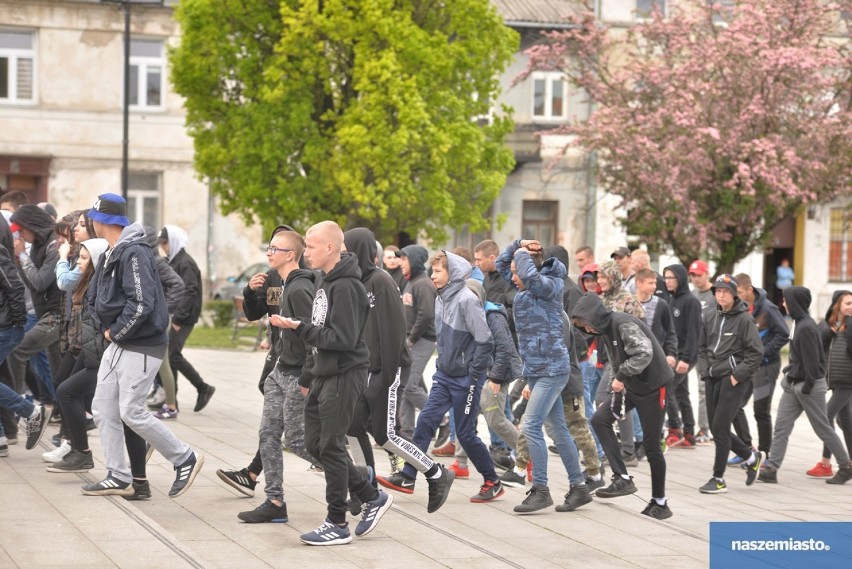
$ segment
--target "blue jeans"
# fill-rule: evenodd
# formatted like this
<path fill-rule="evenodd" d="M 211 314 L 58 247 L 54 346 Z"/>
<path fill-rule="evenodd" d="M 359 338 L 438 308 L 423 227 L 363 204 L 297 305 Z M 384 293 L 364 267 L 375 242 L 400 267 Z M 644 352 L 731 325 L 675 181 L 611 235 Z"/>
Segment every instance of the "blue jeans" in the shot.
<path fill-rule="evenodd" d="M 533 485 L 547 487 L 547 466 L 548 450 L 544 439 L 543 428 L 545 421 L 550 426 L 556 445 L 572 486 L 584 483 L 577 447 L 569 432 L 564 414 L 564 406 L 560 396 L 568 381 L 568 373 L 556 376 L 533 378 L 527 378 L 531 391 L 531 395 L 522 421 L 521 430 L 525 437 L 532 462 Z"/>
<path fill-rule="evenodd" d="M 605 457 L 603 448 L 597 435 L 591 427 L 591 420 L 595 411 L 595 398 L 597 389 L 603 374 L 603 368 L 598 369 L 594 363 L 588 360 L 579 362 L 579 365 L 584 384 L 584 393 L 585 415 L 589 423 L 590 431 L 595 442 L 599 458 Z"/>
<path fill-rule="evenodd" d="M 496 474 L 493 463 L 487 448 L 476 433 L 476 424 L 480 410 L 481 389 L 485 380 L 484 376 L 475 379 L 468 376 L 460 377 L 451 377 L 440 371 L 436 371 L 426 404 L 418 417 L 414 435 L 412 442 L 424 452 L 428 451 L 428 446 L 445 414 L 452 408 L 455 421 L 457 439 L 475 467 L 485 479 L 496 482 L 499 478 Z M 416 469 L 407 463 L 402 473 L 411 478 L 416 477 Z"/>
<path fill-rule="evenodd" d="M 5 384 L 0 383 L 0 406 L 14 412 L 20 416 L 26 418 L 31 416 L 35 407 L 34 404 L 28 401 Z M 0 435 L 3 435 L 2 425 L 0 425 Z"/>
<path fill-rule="evenodd" d="M 34 371 L 52 400 L 55 400 L 55 388 L 48 356 L 46 350 L 41 350 L 31 357 L 30 361 Z M 24 334 L 28 333 L 39 323 L 40 319 L 33 313 L 27 315 L 27 320 L 23 330 Z M 56 350 L 58 356 L 58 344 Z"/>

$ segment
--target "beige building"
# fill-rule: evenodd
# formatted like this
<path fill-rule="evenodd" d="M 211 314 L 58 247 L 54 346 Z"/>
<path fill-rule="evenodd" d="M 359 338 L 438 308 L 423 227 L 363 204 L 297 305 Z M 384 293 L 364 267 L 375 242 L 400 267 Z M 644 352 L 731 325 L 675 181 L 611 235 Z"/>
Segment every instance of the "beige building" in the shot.
<path fill-rule="evenodd" d="M 25 191 L 32 202 L 51 201 L 61 214 L 91 206 L 97 194 L 107 192 L 121 193 L 123 93 L 124 15 L 121 7 L 92 0 L 0 0 L 0 131 L 0 188 Z M 132 14 L 130 61 L 129 178 L 128 191 L 129 217 L 157 227 L 168 224 L 184 227 L 190 236 L 188 251 L 197 261 L 205 279 L 220 281 L 265 258 L 259 247 L 264 237 L 258 227 L 247 227 L 237 216 L 222 217 L 211 201 L 207 185 L 197 178 L 192 164 L 193 145 L 185 130 L 182 99 L 172 91 L 168 79 L 167 47 L 179 42 L 179 31 L 170 7 L 134 7 Z"/>

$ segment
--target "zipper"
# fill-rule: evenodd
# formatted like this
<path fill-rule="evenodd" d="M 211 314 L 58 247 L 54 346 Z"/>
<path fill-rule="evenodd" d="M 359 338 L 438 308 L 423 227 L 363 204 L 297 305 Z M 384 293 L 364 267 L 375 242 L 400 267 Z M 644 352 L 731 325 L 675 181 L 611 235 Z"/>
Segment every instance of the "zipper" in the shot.
<path fill-rule="evenodd" d="M 725 322 L 726 316 L 723 316 L 720 326 L 716 344 L 713 350 L 714 357 L 721 341 L 723 327 Z M 712 364 L 709 369 L 709 374 L 712 378 Z"/>

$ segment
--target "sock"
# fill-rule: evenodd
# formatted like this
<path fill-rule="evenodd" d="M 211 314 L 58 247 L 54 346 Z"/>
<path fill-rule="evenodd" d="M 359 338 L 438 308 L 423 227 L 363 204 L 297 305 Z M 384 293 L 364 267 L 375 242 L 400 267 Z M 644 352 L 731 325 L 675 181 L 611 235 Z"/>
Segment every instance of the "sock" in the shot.
<path fill-rule="evenodd" d="M 442 475 L 442 471 L 440 467 L 439 467 L 437 463 L 433 463 L 432 467 L 424 473 L 427 479 L 432 480 L 439 479 Z"/>
<path fill-rule="evenodd" d="M 653 499 L 658 505 L 662 507 L 666 506 L 667 500 L 666 496 L 662 498 L 653 498 Z"/>
<path fill-rule="evenodd" d="M 755 455 L 753 452 L 748 459 L 744 462 L 748 465 L 751 465 L 755 463 L 756 460 Z"/>
<path fill-rule="evenodd" d="M 724 479 L 723 478 L 715 477 L 715 480 L 718 482 L 725 483 Z"/>
<path fill-rule="evenodd" d="M 600 481 L 602 478 L 601 474 L 599 474 L 591 476 L 591 479 L 595 481 Z"/>
<path fill-rule="evenodd" d="M 41 407 L 39 406 L 35 406 L 33 411 L 29 417 L 29 419 L 32 419 L 38 416 L 40 412 Z"/>
<path fill-rule="evenodd" d="M 514 471 L 517 475 L 522 476 L 526 476 L 526 467 L 522 467 L 516 466 L 514 469 Z"/>
<path fill-rule="evenodd" d="M 630 480 L 631 478 L 630 476 L 626 474 L 621 474 L 623 475 L 619 475 L 625 480 Z"/>

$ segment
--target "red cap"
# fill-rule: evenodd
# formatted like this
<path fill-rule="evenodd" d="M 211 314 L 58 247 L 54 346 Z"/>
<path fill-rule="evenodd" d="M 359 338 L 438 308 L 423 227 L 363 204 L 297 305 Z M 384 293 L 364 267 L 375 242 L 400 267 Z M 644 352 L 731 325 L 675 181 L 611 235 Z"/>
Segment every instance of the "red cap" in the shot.
<path fill-rule="evenodd" d="M 17 223 L 12 222 L 12 223 L 9 224 L 9 229 L 10 227 L 11 232 L 19 232 L 21 228 Z"/>
<path fill-rule="evenodd" d="M 696 260 L 689 265 L 688 273 L 691 274 L 704 275 L 709 274 L 709 269 L 708 264 L 704 261 L 700 260 Z"/>

